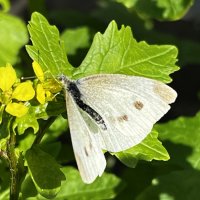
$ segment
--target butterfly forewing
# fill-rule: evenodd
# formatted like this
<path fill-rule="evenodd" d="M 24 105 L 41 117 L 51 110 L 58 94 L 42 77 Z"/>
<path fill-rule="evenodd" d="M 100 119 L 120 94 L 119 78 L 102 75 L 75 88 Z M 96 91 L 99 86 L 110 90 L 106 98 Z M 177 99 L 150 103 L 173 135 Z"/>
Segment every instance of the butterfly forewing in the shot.
<path fill-rule="evenodd" d="M 119 75 L 116 74 L 112 75 L 105 74 L 103 75 L 96 75 L 80 79 L 76 82 L 81 94 L 81 97 L 84 102 L 95 110 L 103 119 L 106 125 L 107 129 L 105 130 L 100 129 L 98 134 L 94 134 L 96 139 L 103 149 L 114 152 L 122 151 L 139 143 L 144 139 L 151 130 L 154 124 L 168 111 L 170 107 L 168 104 L 173 103 L 176 97 L 176 92 L 168 86 L 158 81 L 146 78 L 133 76 Z"/>
<path fill-rule="evenodd" d="M 85 183 L 90 183 L 94 181 L 97 176 L 101 176 L 104 170 L 106 165 L 106 161 L 103 153 L 100 144 L 98 144 L 94 137 L 94 133 L 92 131 L 96 131 L 95 129 L 91 128 L 89 122 L 88 123 L 89 117 L 88 120 L 84 120 L 84 113 L 81 114 L 81 112 L 79 108 L 74 101 L 73 97 L 69 94 L 71 93 L 66 92 L 66 99 L 68 118 L 71 136 L 73 148 L 76 160 L 82 179 Z M 95 128 L 95 123 L 94 126 Z"/>

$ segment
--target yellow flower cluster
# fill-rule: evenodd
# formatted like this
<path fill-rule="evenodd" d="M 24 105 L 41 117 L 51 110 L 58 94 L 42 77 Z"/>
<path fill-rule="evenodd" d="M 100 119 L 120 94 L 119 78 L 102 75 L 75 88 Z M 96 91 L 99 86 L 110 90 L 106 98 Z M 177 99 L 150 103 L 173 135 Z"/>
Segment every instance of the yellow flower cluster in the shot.
<path fill-rule="evenodd" d="M 48 101 L 52 101 L 55 95 L 55 93 L 59 92 L 62 88 L 60 84 L 54 79 L 45 80 L 45 77 L 43 72 L 39 64 L 35 61 L 32 63 L 33 69 L 38 79 L 37 83 L 34 90 L 33 84 L 31 81 L 21 82 L 17 79 L 16 73 L 12 66 L 9 64 L 6 65 L 6 67 L 0 67 L 0 122 L 1 124 L 2 115 L 4 111 L 4 110 L 8 113 L 13 116 L 20 117 L 24 116 L 28 111 L 28 109 L 27 102 L 32 99 L 34 98 L 36 92 L 36 98 L 40 104 L 44 104 Z"/>
<path fill-rule="evenodd" d="M 54 79 L 45 79 L 45 77 L 41 67 L 40 66 L 35 60 L 32 64 L 34 72 L 39 80 L 36 87 L 36 97 L 39 103 L 42 104 L 46 103 L 48 101 L 53 101 L 51 100 L 55 97 L 55 93 L 58 93 L 62 88 L 60 84 Z"/>
<path fill-rule="evenodd" d="M 23 116 L 24 115 L 28 112 L 28 107 L 26 106 L 26 102 L 30 100 L 35 96 L 35 92 L 32 85 L 32 82 L 28 81 L 20 83 L 17 78 L 16 73 L 12 66 L 9 64 L 7 64 L 6 67 L 0 67 L 0 104 L 1 116 L 5 108 L 6 112 L 14 116 L 19 117 Z"/>

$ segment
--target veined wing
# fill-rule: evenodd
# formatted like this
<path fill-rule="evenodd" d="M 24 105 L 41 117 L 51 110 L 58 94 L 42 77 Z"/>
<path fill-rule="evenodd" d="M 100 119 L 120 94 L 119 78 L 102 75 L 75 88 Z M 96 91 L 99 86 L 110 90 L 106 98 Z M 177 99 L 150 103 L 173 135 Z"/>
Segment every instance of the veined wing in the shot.
<path fill-rule="evenodd" d="M 71 96 L 67 91 L 66 93 L 66 99 L 68 118 L 71 136 L 73 148 L 77 164 L 82 178 L 85 183 L 90 183 L 94 181 L 97 176 L 101 176 L 106 166 L 106 161 L 100 145 L 101 144 L 98 144 L 94 137 L 93 130 L 90 126 L 92 124 L 88 124 L 84 118 L 84 112 L 82 116 L 81 112 Z"/>
<path fill-rule="evenodd" d="M 107 127 L 107 130 L 100 129 L 98 134 L 94 135 L 101 145 L 103 149 L 113 152 L 121 151 L 129 148 L 141 142 L 151 130 L 153 126 L 170 108 L 169 104 L 175 101 L 177 95 L 174 90 L 165 84 L 158 81 L 142 77 L 122 75 L 118 74 L 104 74 L 100 75 L 96 75 L 80 79 L 76 81 L 77 86 L 80 91 L 82 100 L 100 114 L 104 121 Z"/>

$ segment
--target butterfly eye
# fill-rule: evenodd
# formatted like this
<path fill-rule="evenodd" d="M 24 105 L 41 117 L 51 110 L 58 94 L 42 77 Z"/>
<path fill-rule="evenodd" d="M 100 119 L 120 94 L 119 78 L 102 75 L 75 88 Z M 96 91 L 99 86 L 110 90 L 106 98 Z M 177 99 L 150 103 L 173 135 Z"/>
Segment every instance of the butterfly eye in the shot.
<path fill-rule="evenodd" d="M 65 75 L 62 74 L 62 75 L 57 76 L 57 80 L 63 82 L 64 82 L 66 78 Z"/>
<path fill-rule="evenodd" d="M 57 76 L 57 80 L 62 83 L 66 88 L 70 82 L 70 81 L 65 75 L 61 74 L 62 75 Z"/>

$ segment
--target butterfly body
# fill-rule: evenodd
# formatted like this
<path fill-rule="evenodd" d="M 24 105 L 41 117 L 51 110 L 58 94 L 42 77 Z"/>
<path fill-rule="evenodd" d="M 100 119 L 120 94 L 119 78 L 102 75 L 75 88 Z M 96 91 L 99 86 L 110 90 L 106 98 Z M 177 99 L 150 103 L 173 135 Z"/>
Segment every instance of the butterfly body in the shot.
<path fill-rule="evenodd" d="M 102 150 L 117 152 L 127 149 L 141 142 L 150 132 L 153 126 L 170 108 L 169 104 L 175 101 L 177 94 L 173 89 L 161 82 L 147 78 L 134 76 L 130 76 L 119 74 L 101 74 L 99 75 L 94 75 L 76 80 L 70 80 L 65 76 L 63 75 L 59 78 L 62 83 L 65 90 L 68 118 L 72 141 L 74 152 L 79 170 L 82 178 L 84 182 L 89 183 L 93 182 L 97 176 L 101 176 L 106 166 L 106 162 Z"/>
<path fill-rule="evenodd" d="M 89 115 L 91 116 L 93 120 L 95 120 L 97 124 L 101 125 L 100 127 L 104 130 L 106 130 L 106 126 L 104 121 L 102 117 L 93 109 L 88 105 L 84 103 L 80 96 L 82 96 L 77 86 L 77 82 L 75 81 L 69 80 L 66 76 L 62 75 L 60 77 L 61 82 L 65 85 L 65 90 L 71 95 L 78 106 Z"/>

